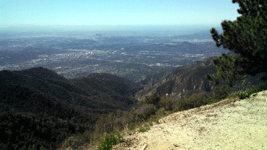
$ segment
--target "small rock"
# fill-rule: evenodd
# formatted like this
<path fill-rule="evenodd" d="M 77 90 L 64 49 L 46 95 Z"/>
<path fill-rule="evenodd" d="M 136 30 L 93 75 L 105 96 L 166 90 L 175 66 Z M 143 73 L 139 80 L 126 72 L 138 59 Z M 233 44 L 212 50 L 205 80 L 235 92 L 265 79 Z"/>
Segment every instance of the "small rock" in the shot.
<path fill-rule="evenodd" d="M 180 145 L 176 144 L 172 144 L 176 147 L 180 147 Z"/>
<path fill-rule="evenodd" d="M 250 95 L 250 98 L 255 97 L 259 94 L 257 93 L 253 93 L 255 94 Z"/>
<path fill-rule="evenodd" d="M 146 144 L 139 150 L 145 150 L 147 146 Z"/>

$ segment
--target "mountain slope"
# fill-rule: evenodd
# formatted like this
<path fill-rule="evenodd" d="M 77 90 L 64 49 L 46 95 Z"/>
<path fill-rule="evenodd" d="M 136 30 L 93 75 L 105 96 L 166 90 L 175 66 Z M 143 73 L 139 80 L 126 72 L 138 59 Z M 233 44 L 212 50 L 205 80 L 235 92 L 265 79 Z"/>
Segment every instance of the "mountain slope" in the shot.
<path fill-rule="evenodd" d="M 51 112 L 47 110 L 52 109 L 50 105 L 60 104 L 69 109 L 77 108 L 77 109 L 81 114 L 77 116 L 82 116 L 89 113 L 94 116 L 117 109 L 125 109 L 133 106 L 136 102 L 135 99 L 128 97 L 132 95 L 131 90 L 138 88 L 138 86 L 124 79 L 110 75 L 106 75 L 106 78 L 102 78 L 101 75 L 96 74 L 92 76 L 81 79 L 73 80 L 69 80 L 48 69 L 39 67 L 20 71 L 0 71 L 1 81 L 0 79 L 1 105 L 2 105 L 1 110 L 5 108 L 11 108 L 21 110 L 26 110 L 32 112 L 29 110 L 43 110 L 39 112 Z M 119 79 L 125 82 L 121 83 L 117 82 Z M 15 103 L 23 103 L 23 105 L 18 105 Z M 62 112 L 68 111 L 62 108 Z M 117 84 L 119 84 L 116 87 L 110 88 Z M 120 91 L 115 90 L 119 87 L 120 87 Z M 116 78 L 118 80 L 111 81 Z M 31 106 L 30 103 L 34 103 Z M 83 114 L 81 110 L 84 110 Z M 34 113 L 37 111 L 31 111 Z"/>
<path fill-rule="evenodd" d="M 153 93 L 157 93 L 161 96 L 167 95 L 171 98 L 176 101 L 181 100 L 188 97 L 194 93 L 205 92 L 209 92 L 217 86 L 213 82 L 207 80 L 205 76 L 207 74 L 213 74 L 217 72 L 216 68 L 212 61 L 216 56 L 205 59 L 205 60 L 201 61 L 197 61 L 191 65 L 179 67 L 166 73 L 165 75 L 161 75 L 162 77 L 154 82 L 153 86 L 149 84 L 143 88 L 145 89 L 136 93 L 136 98 L 142 101 L 147 96 Z M 248 87 L 254 86 L 262 82 L 260 79 L 265 74 L 261 73 L 254 76 L 248 77 L 247 81 L 248 85 L 243 85 L 239 87 L 234 86 L 233 91 L 244 90 Z M 222 81 L 218 86 L 221 86 L 228 83 L 226 81 Z M 239 81 L 236 85 L 242 84 Z M 227 53 L 230 54 L 232 53 Z"/>
<path fill-rule="evenodd" d="M 131 134 L 127 134 L 123 137 L 125 141 L 113 147 L 114 150 L 154 150 L 187 149 L 232 149 L 236 150 L 241 149 L 267 149 L 266 137 L 267 130 L 266 126 L 267 122 L 266 112 L 267 114 L 267 91 L 263 91 L 243 100 L 237 99 L 226 99 L 213 104 L 171 114 L 159 120 L 159 124 L 152 125 L 147 132 Z"/>
<path fill-rule="evenodd" d="M 154 92 L 158 93 L 161 97 L 167 94 L 172 98 L 176 100 L 181 99 L 187 97 L 193 93 L 200 92 L 208 92 L 212 90 L 215 86 L 216 85 L 212 82 L 208 81 L 205 77 L 206 74 L 212 74 L 216 72 L 216 68 L 212 62 L 213 57 L 212 57 L 203 61 L 199 61 L 194 63 L 191 65 L 182 67 L 178 67 L 177 69 L 170 72 L 169 72 L 160 79 L 156 81 L 155 80 L 154 86 L 149 86 L 149 85 L 144 88 L 144 90 L 140 91 L 136 94 L 136 96 L 139 100 L 143 100 L 145 96 L 147 96 Z"/>
<path fill-rule="evenodd" d="M 47 149 L 57 149 L 66 138 L 74 134 L 80 134 L 86 131 L 93 132 L 93 126 L 101 114 L 115 111 L 119 109 L 126 110 L 134 106 L 137 102 L 132 96 L 134 91 L 140 88 L 135 84 L 122 78 L 107 74 L 96 74 L 73 80 L 69 80 L 46 68 L 39 67 L 18 71 L 0 71 L 0 136 L 6 138 L 0 140 L 0 149 L 41 149 L 42 146 Z"/>
<path fill-rule="evenodd" d="M 60 101 L 49 95 L 44 94 L 39 91 L 29 87 L 24 86 L 14 85 L 1 84 L 0 95 L 1 102 L 0 105 L 0 109 L 1 111 L 5 111 L 14 110 L 20 112 L 30 112 L 36 114 L 40 114 L 42 113 L 51 116 L 57 117 L 66 120 L 64 119 L 69 119 L 73 117 L 82 118 L 86 121 L 92 121 L 90 117 L 91 114 L 92 116 L 91 110 L 81 106 L 77 106 L 64 102 Z"/>

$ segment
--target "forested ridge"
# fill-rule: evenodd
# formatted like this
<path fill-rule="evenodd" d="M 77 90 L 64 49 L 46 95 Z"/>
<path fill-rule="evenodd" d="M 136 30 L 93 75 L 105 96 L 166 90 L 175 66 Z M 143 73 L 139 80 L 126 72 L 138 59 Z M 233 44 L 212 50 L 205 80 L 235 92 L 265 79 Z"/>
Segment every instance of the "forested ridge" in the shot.
<path fill-rule="evenodd" d="M 120 109 L 125 110 L 135 105 L 137 101 L 132 98 L 133 92 L 139 88 L 137 85 L 119 77 L 108 74 L 96 74 L 77 79 L 70 80 L 65 78 L 46 68 L 39 67 L 18 71 L 11 71 L 5 70 L 0 72 L 1 79 L 0 82 L 0 89 L 1 133 L 1 137 L 8 137 L 1 140 L 1 149 L 40 149 L 41 147 L 48 149 L 55 149 L 59 147 L 61 142 L 66 138 L 71 135 L 93 130 L 93 126 L 100 115 Z"/>

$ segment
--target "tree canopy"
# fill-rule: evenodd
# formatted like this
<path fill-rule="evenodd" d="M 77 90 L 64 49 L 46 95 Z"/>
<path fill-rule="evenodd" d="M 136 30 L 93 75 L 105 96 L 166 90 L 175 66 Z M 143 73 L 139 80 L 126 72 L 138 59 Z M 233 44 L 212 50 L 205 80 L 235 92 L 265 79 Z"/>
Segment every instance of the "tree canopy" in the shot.
<path fill-rule="evenodd" d="M 259 73 L 265 72 L 265 76 L 261 79 L 266 80 L 267 74 L 267 0 L 233 0 L 232 3 L 238 3 L 240 8 L 237 11 L 241 16 L 234 21 L 225 20 L 221 22 L 223 33 L 219 35 L 216 29 L 212 28 L 210 31 L 213 39 L 216 43 L 217 47 L 223 46 L 223 48 L 226 48 L 233 52 L 231 55 L 223 54 L 219 57 L 214 59 L 213 62 L 216 66 L 218 72 L 210 76 L 210 74 L 206 75 L 206 79 L 213 81 L 217 84 L 223 81 L 228 81 L 232 86 L 234 82 L 240 80 L 244 80 L 249 76 L 253 76 Z"/>

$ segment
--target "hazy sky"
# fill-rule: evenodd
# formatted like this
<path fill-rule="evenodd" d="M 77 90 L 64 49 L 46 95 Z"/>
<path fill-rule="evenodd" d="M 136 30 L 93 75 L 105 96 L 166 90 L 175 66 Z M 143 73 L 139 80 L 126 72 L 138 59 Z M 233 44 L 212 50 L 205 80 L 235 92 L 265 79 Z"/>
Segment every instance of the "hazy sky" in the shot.
<path fill-rule="evenodd" d="M 216 25 L 220 26 L 221 20 L 236 20 L 237 17 L 241 15 L 237 14 L 238 4 L 233 4 L 231 0 L 0 0 L 0 26 L 27 25 Z"/>

